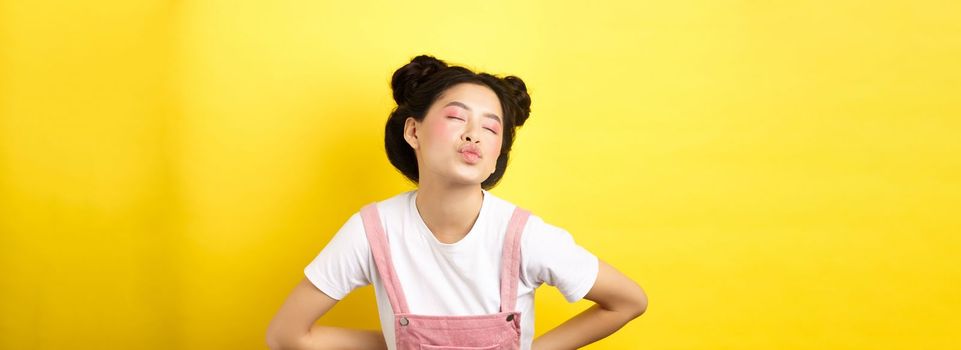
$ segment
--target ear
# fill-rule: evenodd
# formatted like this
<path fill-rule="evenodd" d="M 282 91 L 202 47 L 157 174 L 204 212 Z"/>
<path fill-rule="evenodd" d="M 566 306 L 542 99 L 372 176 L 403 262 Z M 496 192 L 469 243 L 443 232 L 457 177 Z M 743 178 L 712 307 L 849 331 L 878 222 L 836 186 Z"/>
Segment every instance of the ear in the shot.
<path fill-rule="evenodd" d="M 404 137 L 408 144 L 415 150 L 419 148 L 418 130 L 419 124 L 413 117 L 409 117 L 405 120 L 404 131 Z"/>

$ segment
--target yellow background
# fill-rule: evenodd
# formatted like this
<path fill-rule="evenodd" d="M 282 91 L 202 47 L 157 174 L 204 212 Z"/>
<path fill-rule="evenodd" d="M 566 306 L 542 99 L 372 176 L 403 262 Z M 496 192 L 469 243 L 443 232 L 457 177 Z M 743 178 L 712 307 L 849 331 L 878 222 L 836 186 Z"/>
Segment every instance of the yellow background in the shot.
<path fill-rule="evenodd" d="M 570 231 L 578 242 L 637 281 L 650 295 L 649 312 L 589 349 L 949 349 L 959 345 L 961 256 L 961 1 L 730 1 L 593 2 L 565 7 L 554 2 L 172 1 L 69 1 L 4 0 L 0 2 L 0 349 L 263 349 L 266 326 L 311 259 L 359 206 L 412 188 L 389 164 L 383 151 L 383 125 L 392 106 L 388 82 L 393 71 L 421 52 L 481 71 L 521 76 L 531 89 L 533 114 L 519 133 L 507 175 L 493 192 Z M 323 324 L 378 328 L 372 290 L 365 286 L 338 304 Z M 539 335 L 590 305 L 587 300 L 568 305 L 554 288 L 545 285 L 538 293 L 536 330 Z"/>

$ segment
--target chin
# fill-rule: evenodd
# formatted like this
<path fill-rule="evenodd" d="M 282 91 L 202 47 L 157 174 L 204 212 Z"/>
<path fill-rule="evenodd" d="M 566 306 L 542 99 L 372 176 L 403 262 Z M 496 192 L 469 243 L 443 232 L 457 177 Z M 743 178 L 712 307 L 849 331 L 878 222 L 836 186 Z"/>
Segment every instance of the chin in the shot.
<path fill-rule="evenodd" d="M 475 165 L 471 165 L 460 163 L 455 163 L 455 165 L 444 169 L 437 169 L 442 176 L 448 179 L 450 183 L 461 185 L 475 185 L 479 186 L 490 177 L 492 170 L 485 171 L 481 169 L 484 168 L 481 164 Z"/>
<path fill-rule="evenodd" d="M 484 176 L 472 171 L 468 173 L 464 172 L 454 172 L 448 175 L 449 177 L 454 183 L 468 185 L 480 185 L 484 181 L 490 176 Z"/>
<path fill-rule="evenodd" d="M 459 184 L 468 185 L 477 185 L 479 186 L 487 178 L 480 178 L 476 177 L 466 178 L 458 177 L 453 181 Z"/>

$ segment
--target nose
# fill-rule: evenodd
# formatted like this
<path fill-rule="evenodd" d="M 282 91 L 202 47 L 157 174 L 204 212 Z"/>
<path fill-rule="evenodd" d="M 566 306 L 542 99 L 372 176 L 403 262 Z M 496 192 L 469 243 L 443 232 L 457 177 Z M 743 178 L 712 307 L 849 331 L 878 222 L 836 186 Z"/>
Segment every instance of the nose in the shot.
<path fill-rule="evenodd" d="M 478 143 L 479 139 L 476 134 L 478 128 L 473 121 L 468 121 L 467 126 L 464 132 L 463 137 L 467 142 L 471 142 Z"/>

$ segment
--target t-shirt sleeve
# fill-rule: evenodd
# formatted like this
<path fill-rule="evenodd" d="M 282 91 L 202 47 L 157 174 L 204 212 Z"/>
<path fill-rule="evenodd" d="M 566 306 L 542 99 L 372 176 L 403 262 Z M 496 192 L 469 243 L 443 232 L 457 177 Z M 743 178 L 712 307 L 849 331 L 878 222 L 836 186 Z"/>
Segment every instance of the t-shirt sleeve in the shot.
<path fill-rule="evenodd" d="M 528 220 L 523 233 L 521 246 L 522 252 L 522 260 L 527 281 L 534 286 L 544 283 L 554 286 L 562 293 L 567 301 L 573 303 L 583 298 L 592 288 L 597 277 L 599 262 L 596 256 L 576 243 L 570 233 L 563 229 L 545 222 L 535 215 L 531 215 Z"/>
<path fill-rule="evenodd" d="M 319 289 L 332 298 L 340 300 L 356 288 L 370 284 L 370 250 L 360 214 L 355 212 L 344 224 L 320 252 L 304 269 L 305 276 Z"/>

